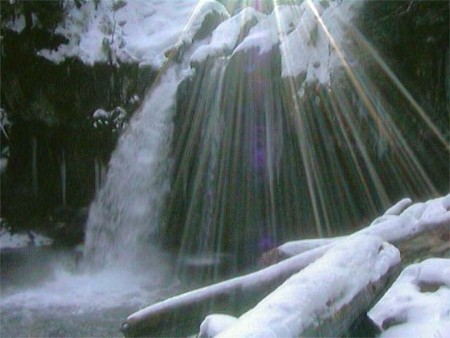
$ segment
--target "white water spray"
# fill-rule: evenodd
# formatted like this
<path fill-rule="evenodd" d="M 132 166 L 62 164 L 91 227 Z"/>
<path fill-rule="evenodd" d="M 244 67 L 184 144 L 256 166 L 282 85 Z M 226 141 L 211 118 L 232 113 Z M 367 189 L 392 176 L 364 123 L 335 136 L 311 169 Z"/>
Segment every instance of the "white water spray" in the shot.
<path fill-rule="evenodd" d="M 175 110 L 175 96 L 178 85 L 182 77 L 176 66 L 172 65 L 168 67 L 152 90 L 148 93 L 144 104 L 131 121 L 129 128 L 121 138 L 109 164 L 109 169 L 103 186 L 90 208 L 86 238 L 86 255 L 90 261 L 102 264 L 126 260 L 131 261 L 138 258 L 139 253 L 148 243 L 150 235 L 157 229 L 165 196 L 169 189 L 169 154 L 173 128 L 172 121 Z"/>

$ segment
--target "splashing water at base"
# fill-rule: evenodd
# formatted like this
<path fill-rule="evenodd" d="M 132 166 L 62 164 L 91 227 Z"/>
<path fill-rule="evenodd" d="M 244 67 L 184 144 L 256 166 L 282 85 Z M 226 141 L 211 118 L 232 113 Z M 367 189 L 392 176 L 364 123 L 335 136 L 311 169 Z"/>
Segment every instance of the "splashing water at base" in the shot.
<path fill-rule="evenodd" d="M 147 260 L 146 264 L 153 266 L 152 270 L 145 273 L 138 274 L 115 268 L 105 269 L 97 273 L 74 271 L 75 258 L 73 254 L 47 249 L 27 249 L 20 251 L 1 253 L 2 268 L 1 275 L 2 279 L 0 301 L 0 331 L 2 337 L 23 336 L 43 337 L 54 336 L 87 337 L 99 336 L 120 336 L 119 327 L 122 320 L 131 312 L 138 308 L 180 292 L 184 287 L 178 280 L 173 278 L 170 257 L 162 255 L 154 255 L 153 259 L 158 260 L 159 264 Z"/>

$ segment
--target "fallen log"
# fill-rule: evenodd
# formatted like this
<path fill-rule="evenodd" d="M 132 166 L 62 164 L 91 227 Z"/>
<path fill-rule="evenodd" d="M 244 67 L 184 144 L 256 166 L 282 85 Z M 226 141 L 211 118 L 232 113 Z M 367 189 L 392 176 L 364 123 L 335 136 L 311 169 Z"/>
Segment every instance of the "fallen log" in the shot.
<path fill-rule="evenodd" d="M 147 307 L 129 316 L 123 324 L 121 330 L 127 338 L 145 335 L 168 336 L 197 332 L 199 325 L 207 314 L 214 312 L 223 312 L 229 314 L 243 313 L 255 305 L 257 301 L 271 292 L 293 274 L 301 270 L 320 257 L 328 250 L 328 246 L 314 249 L 271 266 L 244 276 L 238 277 L 174 297 Z"/>
<path fill-rule="evenodd" d="M 338 336 L 344 333 L 351 324 L 363 313 L 369 308 L 391 277 L 395 275 L 400 265 L 400 255 L 398 249 L 377 237 L 358 234 L 341 241 L 328 250 L 326 254 L 300 272 L 291 277 L 252 309 L 240 317 L 234 325 L 220 333 L 217 337 L 261 337 Z"/>

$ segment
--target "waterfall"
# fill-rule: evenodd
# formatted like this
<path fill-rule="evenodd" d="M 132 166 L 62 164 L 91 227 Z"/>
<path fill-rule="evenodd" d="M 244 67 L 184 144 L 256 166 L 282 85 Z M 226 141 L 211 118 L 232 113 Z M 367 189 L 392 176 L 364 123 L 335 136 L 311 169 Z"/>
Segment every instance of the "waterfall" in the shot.
<path fill-rule="evenodd" d="M 104 165 L 102 160 L 97 157 L 95 157 L 94 161 L 94 165 L 95 185 L 95 192 L 98 193 L 104 181 L 106 173 L 105 170 L 105 165 Z"/>
<path fill-rule="evenodd" d="M 85 257 L 93 264 L 103 265 L 113 262 L 131 262 L 139 260 L 139 256 L 149 250 L 150 239 L 158 227 L 166 195 L 170 188 L 170 162 L 169 155 L 173 130 L 173 117 L 175 110 L 176 94 L 179 83 L 187 73 L 182 71 L 186 65 L 170 64 L 162 73 L 147 95 L 141 108 L 135 113 L 128 128 L 120 138 L 118 145 L 111 158 L 105 180 L 90 208 L 87 224 Z M 101 176 L 101 166 L 97 164 L 97 186 L 100 186 Z"/>
<path fill-rule="evenodd" d="M 287 199 L 284 189 L 275 189 L 275 179 L 280 179 L 282 172 L 283 131 L 294 133 L 287 125 L 296 112 L 286 111 L 281 96 L 301 98 L 309 83 L 317 82 L 324 86 L 330 85 L 332 69 L 340 59 L 331 49 L 325 29 L 317 30 L 319 22 L 331 20 L 333 11 L 340 11 L 337 4 L 324 8 L 318 3 L 311 10 L 306 2 L 301 6 L 279 6 L 270 16 L 248 10 L 229 18 L 216 7 L 217 20 L 224 20 L 218 27 L 211 27 L 205 18 L 218 3 L 214 1 L 204 1 L 204 11 L 198 9 L 185 30 L 181 39 L 170 51 L 173 59 L 167 62 L 140 109 L 135 113 L 111 158 L 105 180 L 101 180 L 101 163 L 95 161 L 96 197 L 90 209 L 87 225 L 85 254 L 88 261 L 102 265 L 112 262 L 135 262 L 152 248 L 151 240 L 160 226 L 163 208 L 168 213 L 163 215 L 167 225 L 165 234 L 181 245 L 181 252 L 212 251 L 222 248 L 233 250 L 245 244 L 244 237 L 263 238 L 276 224 L 276 193 Z M 285 172 L 284 182 L 288 183 L 293 171 L 299 178 L 302 172 L 289 167 Z M 315 56 L 298 62 L 295 52 L 299 50 Z M 186 81 L 187 87 L 177 95 L 179 84 L 190 74 L 192 82 Z M 336 40 L 345 35 L 341 28 Z M 178 109 L 178 121 L 174 123 L 175 113 Z M 175 142 L 172 146 L 172 135 L 175 129 Z M 315 42 L 311 47 L 309 43 L 310 36 Z M 183 94 L 189 97 L 178 100 Z"/>
<path fill-rule="evenodd" d="M 205 122 L 201 125 L 202 133 L 200 149 L 202 149 L 199 155 L 199 166 L 204 173 L 200 172 L 196 177 L 197 182 L 196 184 L 202 192 L 197 196 L 199 200 L 202 200 L 203 208 L 200 222 L 199 235 L 199 248 L 200 252 L 213 252 L 214 237 L 215 221 L 214 217 L 218 191 L 217 181 L 219 176 L 218 169 L 219 153 L 223 136 L 224 128 L 223 117 L 221 111 L 224 77 L 229 58 L 219 58 L 214 62 L 208 75 L 210 75 L 202 80 L 202 87 L 208 89 L 202 92 L 200 101 L 197 107 L 199 111 L 206 112 L 206 114 L 203 118 Z"/>
<path fill-rule="evenodd" d="M 219 19 L 228 16 L 224 6 L 214 1 L 208 1 L 197 7 L 178 40 L 170 51 L 165 51 L 167 56 L 171 57 L 160 70 L 158 77 L 145 98 L 141 107 L 133 116 L 128 127 L 121 136 L 109 163 L 105 180 L 91 205 L 88 218 L 85 242 L 86 247 L 85 256 L 88 262 L 93 265 L 102 265 L 138 262 L 145 255 L 154 250 L 151 241 L 159 227 L 165 200 L 170 189 L 171 165 L 170 152 L 172 148 L 173 120 L 176 109 L 176 97 L 178 86 L 183 79 L 192 74 L 190 62 L 193 52 L 208 42 L 200 31 L 208 26 L 208 13 Z"/>

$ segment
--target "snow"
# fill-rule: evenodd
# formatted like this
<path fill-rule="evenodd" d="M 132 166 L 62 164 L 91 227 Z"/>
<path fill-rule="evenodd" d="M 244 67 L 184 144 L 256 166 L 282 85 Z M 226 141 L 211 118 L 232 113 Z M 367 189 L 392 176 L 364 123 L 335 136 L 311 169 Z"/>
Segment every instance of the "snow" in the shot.
<path fill-rule="evenodd" d="M 10 21 L 5 24 L 5 28 L 13 31 L 17 33 L 21 33 L 25 28 L 26 27 L 26 23 L 24 15 L 21 15 Z"/>
<path fill-rule="evenodd" d="M 192 44 L 194 37 L 201 27 L 207 15 L 215 13 L 224 17 L 230 17 L 225 7 L 219 3 L 213 0 L 202 0 L 192 15 L 182 34 L 180 39 L 175 46 L 177 48 L 181 45 L 188 45 Z"/>
<path fill-rule="evenodd" d="M 52 244 L 53 240 L 45 236 L 36 233 L 32 231 L 15 233 L 11 233 L 9 229 L 4 226 L 0 227 L 0 250 L 11 249 L 15 249 L 22 248 L 30 246 L 47 246 Z"/>
<path fill-rule="evenodd" d="M 389 242 L 395 242 L 401 240 L 405 240 L 414 236 L 422 232 L 430 230 L 444 224 L 450 224 L 450 195 L 429 200 L 423 204 L 422 202 L 413 204 L 408 207 L 398 215 L 394 215 L 392 207 L 382 216 L 378 218 L 367 228 L 361 231 L 365 233 L 379 236 Z M 406 200 L 402 200 L 396 206 L 398 210 L 402 207 L 405 207 L 410 203 Z"/>
<path fill-rule="evenodd" d="M 260 21 L 256 26 L 252 28 L 247 36 L 235 50 L 234 53 L 254 48 L 258 49 L 260 54 L 266 53 L 279 43 L 280 37 L 285 35 L 293 26 L 297 20 L 301 12 L 301 8 L 297 6 L 276 6 L 273 12 Z"/>
<path fill-rule="evenodd" d="M 251 310 L 241 316 L 235 325 L 219 334 L 217 337 L 299 337 L 304 330 L 318 325 L 318 321 L 331 316 L 346 305 L 368 285 L 378 280 L 401 261 L 398 249 L 376 237 L 357 234 L 338 242 L 322 257 L 301 271 L 290 278 L 260 302 Z"/>
<path fill-rule="evenodd" d="M 200 331 L 198 337 L 201 338 L 214 337 L 223 331 L 230 327 L 237 322 L 237 318 L 229 315 L 219 314 L 213 314 L 206 317 L 200 326 Z"/>
<path fill-rule="evenodd" d="M 384 331 L 381 337 L 450 337 L 450 259 L 433 258 L 407 267 L 384 296 L 373 308 L 368 314 L 375 324 Z"/>
<path fill-rule="evenodd" d="M 409 198 L 405 198 L 401 200 L 387 210 L 385 211 L 384 215 L 398 215 L 402 212 L 408 207 L 412 204 L 412 200 Z"/>
<path fill-rule="evenodd" d="M 153 1 L 141 0 L 128 0 L 123 7 L 114 10 L 114 0 L 101 0 L 96 11 L 94 1 L 86 1 L 78 10 L 72 1 L 66 1 L 67 14 L 63 22 L 56 28 L 56 33 L 61 34 L 69 40 L 69 44 L 62 44 L 55 50 L 46 49 L 39 51 L 39 55 L 57 63 L 64 61 L 68 57 L 76 57 L 88 65 L 97 62 L 108 62 L 108 56 L 105 52 L 105 44 L 109 45 L 114 58 L 123 62 L 138 62 L 142 64 L 148 64 L 158 68 L 163 64 L 166 59 L 164 52 L 176 43 L 188 22 L 198 2 L 197 0 Z"/>
<path fill-rule="evenodd" d="M 214 57 L 247 51 L 256 47 L 261 54 L 267 52 L 273 48 L 279 46 L 282 58 L 282 77 L 297 77 L 302 74 L 306 75 L 306 83 L 317 81 L 323 84 L 329 84 L 334 70 L 342 67 L 344 55 L 343 51 L 346 47 L 346 26 L 350 24 L 360 1 L 331 1 L 307 0 L 298 5 L 279 5 L 268 15 L 263 14 L 252 8 L 246 8 L 231 18 L 223 5 L 213 0 L 182 0 L 166 1 L 124 0 L 120 2 L 109 0 L 100 1 L 97 10 L 93 1 L 87 1 L 78 9 L 72 1 L 65 0 L 66 13 L 63 22 L 58 25 L 56 32 L 66 38 L 69 42 L 58 46 L 55 50 L 43 49 L 38 54 L 56 63 L 62 62 L 68 57 L 76 57 L 85 63 L 91 65 L 97 62 L 111 62 L 118 65 L 122 62 L 136 62 L 142 65 L 149 65 L 158 69 L 166 62 L 171 51 L 184 51 L 184 47 L 191 44 L 207 15 L 213 13 L 228 19 L 221 23 L 213 32 L 209 42 L 192 55 L 192 63 L 201 63 L 208 57 Z M 236 46 L 242 28 L 253 20 L 257 22 L 240 44 Z M 8 22 L 6 27 L 18 31 L 22 29 L 24 18 L 20 17 L 15 21 Z"/>
<path fill-rule="evenodd" d="M 328 2 L 328 7 L 323 8 L 320 1 L 311 1 L 310 0 L 302 2 L 302 15 L 294 31 L 281 41 L 280 49 L 282 54 L 282 77 L 296 77 L 302 74 L 306 74 L 306 82 L 318 81 L 323 84 L 329 84 L 331 81 L 331 75 L 333 70 L 342 67 L 343 63 L 339 54 L 335 48 L 344 49 L 344 44 L 346 40 L 346 31 L 345 26 L 350 24 L 358 4 L 358 1 L 338 1 Z"/>
<path fill-rule="evenodd" d="M 126 121 L 127 119 L 127 114 L 126 110 L 119 106 L 118 106 L 110 111 L 106 111 L 101 108 L 97 109 L 92 115 L 93 123 L 93 128 L 99 128 L 105 126 L 110 126 L 113 132 L 119 131 L 123 129 L 128 125 Z"/>
<path fill-rule="evenodd" d="M 335 243 L 338 240 L 345 238 L 346 237 L 336 237 L 332 238 L 310 239 L 295 241 L 287 242 L 277 248 L 283 254 L 290 257 L 297 255 L 310 250 L 316 248 Z"/>

